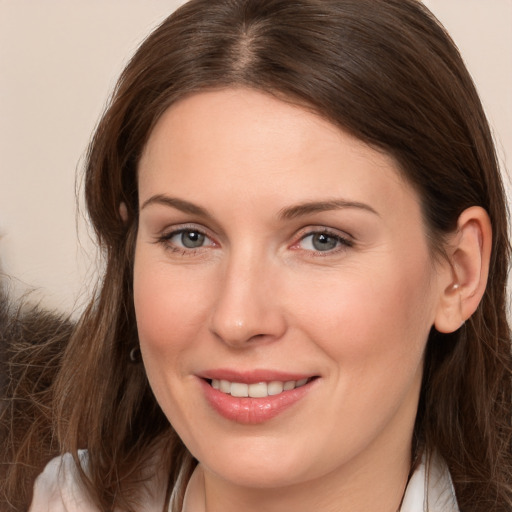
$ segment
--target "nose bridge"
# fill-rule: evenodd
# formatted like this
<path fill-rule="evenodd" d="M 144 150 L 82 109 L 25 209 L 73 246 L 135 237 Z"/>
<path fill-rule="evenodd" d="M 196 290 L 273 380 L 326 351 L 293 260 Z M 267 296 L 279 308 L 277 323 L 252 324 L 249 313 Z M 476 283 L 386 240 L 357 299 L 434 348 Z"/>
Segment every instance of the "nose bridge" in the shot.
<path fill-rule="evenodd" d="M 222 275 L 219 280 L 214 309 L 212 313 L 211 330 L 219 338 L 226 343 L 233 346 L 244 346 L 248 341 L 264 340 L 268 341 L 279 338 L 285 330 L 284 318 L 276 300 L 273 278 L 275 269 L 272 261 L 265 252 L 255 247 L 248 246 L 242 249 L 233 250 L 226 260 Z"/>

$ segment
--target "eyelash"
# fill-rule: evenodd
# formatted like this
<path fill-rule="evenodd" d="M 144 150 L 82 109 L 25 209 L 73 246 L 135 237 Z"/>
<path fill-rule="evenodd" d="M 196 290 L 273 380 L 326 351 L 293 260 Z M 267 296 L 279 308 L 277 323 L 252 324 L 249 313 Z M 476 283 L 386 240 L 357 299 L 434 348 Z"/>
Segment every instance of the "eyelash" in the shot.
<path fill-rule="evenodd" d="M 347 237 L 343 236 L 338 232 L 324 228 L 310 229 L 309 229 L 309 230 L 300 237 L 299 241 L 293 244 L 291 248 L 300 250 L 300 244 L 309 237 L 319 236 L 324 235 L 330 239 L 334 240 L 336 244 L 334 248 L 324 251 L 317 250 L 303 249 L 305 251 L 316 257 L 326 257 L 346 251 L 349 248 L 353 247 L 354 243 Z"/>
<path fill-rule="evenodd" d="M 301 235 L 298 241 L 292 244 L 291 249 L 298 250 L 302 250 L 314 256 L 324 257 L 342 252 L 353 246 L 353 241 L 337 232 L 324 228 L 313 229 L 314 228 Z M 184 256 L 193 256 L 198 254 L 206 248 L 217 245 L 205 231 L 194 226 L 185 226 L 163 234 L 157 238 L 156 243 L 162 244 L 166 249 Z M 195 248 L 189 247 L 189 248 L 174 245 L 171 241 L 174 237 L 184 234 L 182 233 L 194 233 L 200 235 L 211 242 L 206 245 L 202 245 Z M 315 235 L 319 236 L 323 235 L 335 241 L 335 247 L 325 251 L 310 249 L 304 249 L 300 247 L 300 244 L 309 237 L 314 237 Z"/>
<path fill-rule="evenodd" d="M 163 245 L 166 250 L 185 256 L 192 256 L 197 254 L 206 248 L 217 245 L 205 231 L 194 226 L 185 226 L 163 234 L 157 238 L 156 243 Z M 171 241 L 174 237 L 184 233 L 194 233 L 204 237 L 212 243 L 194 248 L 183 247 L 174 245 Z"/>

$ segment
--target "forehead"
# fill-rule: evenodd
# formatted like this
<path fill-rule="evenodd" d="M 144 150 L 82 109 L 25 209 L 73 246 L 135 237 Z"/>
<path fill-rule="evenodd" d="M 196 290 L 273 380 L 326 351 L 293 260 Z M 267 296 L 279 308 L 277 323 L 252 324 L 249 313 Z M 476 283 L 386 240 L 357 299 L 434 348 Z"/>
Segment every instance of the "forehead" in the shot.
<path fill-rule="evenodd" d="M 308 152 L 313 153 L 317 147 L 324 151 L 329 142 L 337 142 L 341 132 L 335 126 L 309 110 L 262 92 L 247 88 L 230 88 L 219 90 L 201 92 L 187 96 L 173 104 L 163 115 L 157 123 L 151 134 L 143 155 L 143 161 L 161 148 L 164 140 L 170 150 L 180 152 L 190 144 L 199 143 L 203 154 L 209 151 L 218 153 L 227 145 L 232 153 L 231 158 L 236 158 L 239 154 L 260 153 L 260 157 L 264 154 L 275 157 L 277 152 L 268 153 L 274 148 L 283 148 L 291 158 L 297 150 L 304 149 L 307 143 L 316 142 L 308 147 Z M 320 138 L 324 144 L 319 148 Z M 357 140 L 353 139 L 355 148 Z"/>
<path fill-rule="evenodd" d="M 306 109 L 254 90 L 238 88 L 196 93 L 174 104 L 161 117 L 150 136 L 139 165 L 139 190 L 142 201 L 150 195 L 165 192 L 182 194 L 210 202 L 215 199 L 234 201 L 240 194 L 248 200 L 256 200 L 260 197 L 278 197 L 283 201 L 323 199 L 329 196 L 350 196 L 352 200 L 362 199 L 378 203 L 385 197 L 408 196 L 416 204 L 416 194 L 403 180 L 394 159 L 344 132 L 330 122 Z"/>

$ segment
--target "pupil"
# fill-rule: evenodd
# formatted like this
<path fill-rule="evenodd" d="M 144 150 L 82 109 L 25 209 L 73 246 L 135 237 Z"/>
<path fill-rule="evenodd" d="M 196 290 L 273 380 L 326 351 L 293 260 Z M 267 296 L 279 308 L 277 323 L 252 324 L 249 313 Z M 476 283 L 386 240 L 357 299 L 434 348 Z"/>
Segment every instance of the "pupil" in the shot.
<path fill-rule="evenodd" d="M 190 248 L 196 248 L 202 246 L 204 241 L 205 235 L 201 233 L 197 232 L 190 231 L 182 232 L 181 239 L 182 243 L 185 247 Z"/>
<path fill-rule="evenodd" d="M 336 238 L 330 236 L 324 233 L 324 234 L 320 233 L 313 236 L 312 243 L 315 249 L 319 251 L 325 251 L 330 250 L 335 248 L 337 244 Z"/>

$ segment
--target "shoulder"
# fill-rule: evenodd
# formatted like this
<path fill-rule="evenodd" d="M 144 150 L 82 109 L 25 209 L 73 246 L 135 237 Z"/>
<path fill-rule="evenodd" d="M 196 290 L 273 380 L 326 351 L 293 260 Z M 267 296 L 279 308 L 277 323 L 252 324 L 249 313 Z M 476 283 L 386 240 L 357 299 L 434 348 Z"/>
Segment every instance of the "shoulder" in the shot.
<path fill-rule="evenodd" d="M 36 480 L 34 487 L 33 499 L 29 512 L 100 512 L 90 501 L 80 479 L 78 468 L 71 454 L 66 454 L 51 460 Z M 79 451 L 80 464 L 85 468 L 87 465 L 87 451 Z"/>
<path fill-rule="evenodd" d="M 411 477 L 406 490 L 400 512 L 459 512 L 459 510 L 450 474 L 444 461 L 438 454 L 434 453 L 429 456 L 424 456 L 421 463 Z"/>

